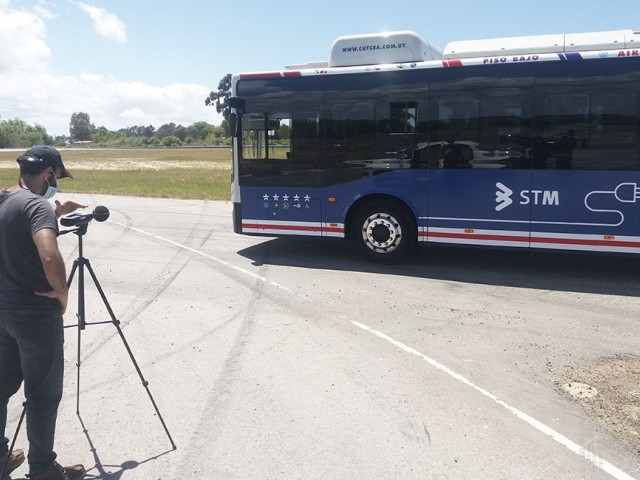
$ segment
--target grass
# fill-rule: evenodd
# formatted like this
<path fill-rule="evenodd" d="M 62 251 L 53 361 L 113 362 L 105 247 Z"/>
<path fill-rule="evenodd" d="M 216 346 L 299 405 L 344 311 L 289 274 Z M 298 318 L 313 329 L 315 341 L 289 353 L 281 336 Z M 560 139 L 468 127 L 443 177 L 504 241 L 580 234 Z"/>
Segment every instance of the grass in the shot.
<path fill-rule="evenodd" d="M 191 199 L 230 200 L 230 174 L 231 150 L 226 148 L 168 148 L 166 149 L 60 149 L 65 166 L 75 178 L 60 180 L 59 187 L 61 192 L 103 194 Z M 23 151 L 0 150 L 0 188 L 16 184 L 18 176 L 18 166 L 15 160 Z"/>

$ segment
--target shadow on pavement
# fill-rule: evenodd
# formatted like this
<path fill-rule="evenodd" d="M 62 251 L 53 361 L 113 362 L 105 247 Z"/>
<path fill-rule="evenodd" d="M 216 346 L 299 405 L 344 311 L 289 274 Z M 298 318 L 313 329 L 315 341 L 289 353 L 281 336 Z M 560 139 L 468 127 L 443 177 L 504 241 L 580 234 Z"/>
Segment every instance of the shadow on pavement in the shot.
<path fill-rule="evenodd" d="M 638 296 L 640 289 L 640 260 L 637 256 L 585 253 L 512 250 L 439 246 L 421 247 L 413 258 L 401 264 L 387 265 L 372 263 L 361 257 L 347 241 L 337 239 L 276 238 L 242 250 L 237 253 L 251 260 L 254 265 L 276 265 L 300 268 L 375 273 L 481 284 L 613 295 Z"/>
<path fill-rule="evenodd" d="M 98 452 L 84 423 L 81 416 L 78 415 L 84 433 L 95 461 L 95 466 L 91 468 L 87 468 L 87 473 L 84 478 L 88 480 L 93 480 L 97 479 L 106 480 L 119 480 L 125 472 L 129 470 L 133 470 L 140 465 L 157 459 L 175 450 L 171 449 L 141 461 L 127 460 L 118 465 L 104 465 L 101 461 Z M 110 470 L 114 469 L 114 471 L 106 471 L 105 468 Z"/>

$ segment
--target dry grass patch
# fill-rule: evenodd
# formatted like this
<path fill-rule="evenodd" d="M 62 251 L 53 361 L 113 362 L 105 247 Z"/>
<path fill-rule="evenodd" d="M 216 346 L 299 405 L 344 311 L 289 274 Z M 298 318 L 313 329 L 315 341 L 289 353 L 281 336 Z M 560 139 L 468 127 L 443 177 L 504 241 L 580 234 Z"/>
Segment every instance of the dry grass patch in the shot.
<path fill-rule="evenodd" d="M 60 149 L 65 165 L 74 176 L 73 180 L 64 180 L 60 182 L 60 192 L 86 193 L 194 199 L 230 200 L 230 188 L 231 150 L 226 148 L 111 149 L 74 149 Z M 16 159 L 23 151 L 0 150 L 0 187 L 15 184 L 18 173 Z"/>

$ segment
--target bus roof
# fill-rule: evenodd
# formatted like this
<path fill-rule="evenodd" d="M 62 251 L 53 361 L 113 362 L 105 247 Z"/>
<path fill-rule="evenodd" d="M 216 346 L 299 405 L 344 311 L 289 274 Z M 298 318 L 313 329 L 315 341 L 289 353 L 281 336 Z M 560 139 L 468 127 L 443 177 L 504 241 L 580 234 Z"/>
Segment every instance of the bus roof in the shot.
<path fill-rule="evenodd" d="M 286 66 L 284 71 L 237 74 L 235 78 L 255 78 L 325 74 L 330 73 L 355 73 L 368 70 L 372 66 L 383 71 L 398 67 L 427 68 L 448 67 L 492 63 L 506 63 L 528 61 L 555 61 L 578 60 L 613 56 L 624 57 L 629 56 L 640 57 L 640 30 L 627 30 L 510 37 L 449 42 L 443 52 L 412 31 L 402 31 L 371 34 L 342 36 L 335 40 L 331 48 L 329 61 L 319 61 Z"/>
<path fill-rule="evenodd" d="M 329 62 L 315 62 L 287 67 L 294 68 L 342 67 L 417 62 L 440 60 L 487 57 L 492 56 L 555 53 L 636 48 L 640 47 L 640 31 L 627 29 L 611 31 L 510 37 L 449 42 L 443 52 L 412 31 L 387 32 L 372 34 L 342 36 L 335 40 L 331 48 Z"/>
<path fill-rule="evenodd" d="M 592 32 L 573 34 L 560 34 L 512 37 L 466 41 L 457 41 L 448 43 L 444 50 L 443 59 L 456 59 L 512 55 L 555 53 L 586 51 L 623 49 L 640 47 L 640 31 L 628 30 L 619 30 L 615 31 Z"/>

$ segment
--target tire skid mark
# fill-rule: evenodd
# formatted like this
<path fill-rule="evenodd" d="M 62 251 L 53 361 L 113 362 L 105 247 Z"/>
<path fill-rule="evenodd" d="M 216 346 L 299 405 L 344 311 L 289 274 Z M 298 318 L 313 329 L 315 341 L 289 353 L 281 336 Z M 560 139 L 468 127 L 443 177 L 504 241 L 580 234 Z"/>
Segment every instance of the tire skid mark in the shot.
<path fill-rule="evenodd" d="M 191 256 L 185 257 L 180 250 L 176 250 L 172 256 L 166 261 L 157 278 L 161 278 L 166 275 L 162 282 L 153 286 L 145 285 L 141 295 L 136 297 L 118 311 L 123 312 L 120 317 L 111 304 L 116 319 L 120 322 L 120 328 L 124 331 L 126 327 L 167 289 L 190 262 Z M 110 330 L 109 333 L 105 333 L 99 338 L 94 339 L 83 351 L 83 357 L 85 361 L 98 351 L 113 338 L 119 336 L 117 330 Z M 101 250 L 104 251 L 110 249 L 123 238 L 134 231 L 133 222 L 130 216 L 123 212 L 118 211 L 127 219 L 126 226 L 118 236 Z M 193 226 L 187 238 L 193 238 L 195 232 L 200 224 L 199 220 Z M 119 223 L 108 221 L 121 227 L 123 225 Z M 104 292 L 111 305 L 108 292 Z M 87 275 L 84 282 L 91 281 Z M 202 212 L 198 218 L 202 219 Z M 97 271 L 95 276 L 99 279 Z M 171 272 L 167 276 L 165 272 Z"/>
<path fill-rule="evenodd" d="M 244 314 L 244 310 L 236 313 L 221 323 L 204 332 L 198 337 L 178 348 L 154 358 L 153 360 L 139 365 L 144 372 L 144 367 L 154 363 L 158 363 L 171 358 L 198 344 L 202 341 L 217 334 L 227 328 L 232 324 L 237 321 L 240 316 Z M 106 377 L 101 381 L 96 383 L 92 383 L 88 388 L 82 389 L 82 393 L 88 392 L 118 383 L 124 376 L 131 375 L 124 369 L 121 373 L 116 376 Z"/>
<path fill-rule="evenodd" d="M 258 281 L 252 290 L 252 295 L 240 314 L 235 317 L 240 321 L 234 341 L 226 356 L 219 374 L 209 386 L 209 391 L 194 429 L 187 444 L 183 449 L 185 453 L 175 471 L 180 472 L 188 471 L 205 449 L 205 443 L 210 442 L 199 432 L 209 432 L 216 429 L 234 393 L 234 386 L 240 377 L 243 364 L 242 360 L 246 353 L 249 340 L 253 335 L 257 313 L 259 312 L 258 304 L 262 301 L 265 284 Z"/>
<path fill-rule="evenodd" d="M 175 246 L 228 268 L 244 275 L 248 276 L 279 289 L 292 294 L 308 302 L 313 302 L 313 300 L 307 296 L 295 293 L 289 288 L 278 282 L 268 280 L 266 277 L 222 259 L 206 253 L 202 251 L 174 241 L 161 236 L 150 233 L 135 227 L 128 227 L 125 225 L 120 225 L 123 227 L 158 240 Z"/>
<path fill-rule="evenodd" d="M 131 233 L 130 230 L 127 228 L 120 231 L 118 235 L 107 243 L 101 246 L 99 250 L 91 252 L 93 257 L 100 257 L 104 253 L 108 251 Z M 130 227 L 133 226 L 133 222 L 132 217 L 125 212 L 117 209 L 110 209 L 110 212 L 116 212 L 124 217 L 126 226 Z M 69 253 L 66 259 L 68 262 L 76 259 L 78 255 L 78 245 L 76 241 L 74 249 Z M 69 232 L 70 233 L 72 229 L 68 230 L 62 230 L 61 233 Z M 107 220 L 108 224 L 113 222 Z"/>

